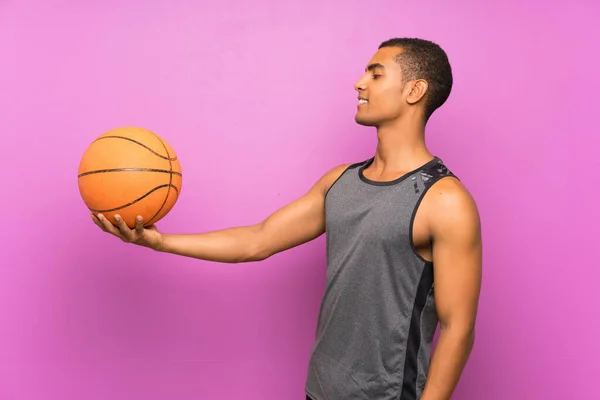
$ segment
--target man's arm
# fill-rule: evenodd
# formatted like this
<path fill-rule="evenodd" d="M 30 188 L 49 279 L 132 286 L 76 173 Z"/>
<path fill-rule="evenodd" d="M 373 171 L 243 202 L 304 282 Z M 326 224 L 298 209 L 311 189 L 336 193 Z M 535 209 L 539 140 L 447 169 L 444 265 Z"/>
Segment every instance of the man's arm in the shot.
<path fill-rule="evenodd" d="M 115 227 L 105 218 L 92 217 L 94 221 L 101 229 L 118 237 L 123 241 L 149 247 L 157 251 L 216 262 L 234 263 L 258 261 L 263 260 L 275 254 L 315 239 L 325 231 L 325 222 L 324 205 L 326 192 L 348 166 L 340 165 L 329 171 L 318 180 L 305 195 L 288 204 L 271 214 L 263 221 L 254 225 L 233 227 L 209 232 L 193 234 L 176 234 L 160 233 L 153 229 L 145 229 L 139 220 L 137 228 L 129 229 L 121 219 Z"/>
<path fill-rule="evenodd" d="M 441 328 L 438 342 L 433 355 L 424 391 L 421 400 L 445 400 L 450 399 L 474 345 L 475 324 L 481 284 L 482 266 L 482 245 L 479 213 L 473 199 L 459 181 L 449 178 L 439 182 L 431 190 L 428 203 L 428 219 L 432 237 L 432 246 L 434 269 L 435 301 Z"/>

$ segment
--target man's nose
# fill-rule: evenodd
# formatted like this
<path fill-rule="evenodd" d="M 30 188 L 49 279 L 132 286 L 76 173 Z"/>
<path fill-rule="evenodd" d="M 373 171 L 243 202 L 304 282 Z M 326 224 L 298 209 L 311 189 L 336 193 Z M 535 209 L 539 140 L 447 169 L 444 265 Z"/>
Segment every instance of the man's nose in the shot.
<path fill-rule="evenodd" d="M 366 85 L 364 77 L 362 77 L 355 83 L 354 88 L 355 90 L 359 92 L 364 91 L 366 87 Z"/>

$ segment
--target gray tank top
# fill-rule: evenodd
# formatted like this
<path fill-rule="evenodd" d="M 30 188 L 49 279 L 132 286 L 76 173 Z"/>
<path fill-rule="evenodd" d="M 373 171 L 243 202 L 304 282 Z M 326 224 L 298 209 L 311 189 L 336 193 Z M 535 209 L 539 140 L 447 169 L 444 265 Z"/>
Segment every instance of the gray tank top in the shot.
<path fill-rule="evenodd" d="M 363 175 L 363 170 L 372 163 L 372 159 L 349 166 L 327 192 L 325 201 L 327 260 L 326 289 L 322 300 L 318 319 L 316 337 L 311 353 L 305 389 L 308 396 L 315 400 L 415 400 L 421 397 L 429 367 L 431 346 L 438 321 L 433 294 L 433 264 L 420 256 L 412 243 L 412 229 L 416 211 L 425 193 L 441 178 L 453 175 L 436 156 L 433 160 L 393 181 L 381 182 L 370 180 Z"/>

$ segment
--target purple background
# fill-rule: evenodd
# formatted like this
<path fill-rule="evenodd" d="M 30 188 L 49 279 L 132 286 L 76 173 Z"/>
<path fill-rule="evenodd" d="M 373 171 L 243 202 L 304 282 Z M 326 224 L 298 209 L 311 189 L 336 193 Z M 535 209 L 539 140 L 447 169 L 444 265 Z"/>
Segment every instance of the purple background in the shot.
<path fill-rule="evenodd" d="M 439 42 L 448 52 L 455 72 L 455 86 L 448 103 L 433 116 L 427 131 L 428 144 L 468 186 L 480 206 L 484 239 L 484 275 L 476 347 L 453 398 L 467 400 L 600 399 L 600 322 L 599 261 L 598 162 L 598 20 L 600 6 L 594 1 L 508 2 L 277 1 L 273 0 L 203 2 L 183 1 L 4 1 L 0 1 L 0 108 L 2 184 L 0 246 L 0 400 L 99 399 L 303 399 L 304 380 L 325 281 L 325 237 L 255 264 L 226 265 L 170 256 L 127 245 L 99 231 L 91 222 L 77 190 L 77 167 L 83 151 L 96 136 L 117 126 L 136 125 L 154 130 L 172 144 L 183 164 L 183 192 L 173 211 L 158 225 L 163 231 L 189 233 L 254 223 L 301 195 L 326 171 L 337 164 L 370 158 L 376 146 L 375 131 L 354 124 L 356 97 L 353 86 L 380 42 L 394 36 L 420 36 Z"/>

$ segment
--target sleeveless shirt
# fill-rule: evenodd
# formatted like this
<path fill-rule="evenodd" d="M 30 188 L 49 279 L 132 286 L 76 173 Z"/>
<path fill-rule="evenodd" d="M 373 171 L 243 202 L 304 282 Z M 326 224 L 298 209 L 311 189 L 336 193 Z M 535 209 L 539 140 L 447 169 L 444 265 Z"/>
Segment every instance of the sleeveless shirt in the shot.
<path fill-rule="evenodd" d="M 349 166 L 326 192 L 325 207 L 327 262 L 325 291 L 320 306 L 315 340 L 311 352 L 305 388 L 306 394 L 314 400 L 415 400 L 421 397 L 429 367 L 431 346 L 438 321 L 433 294 L 433 264 L 420 256 L 413 243 L 413 225 L 417 209 L 426 192 L 438 181 L 447 176 L 454 176 L 439 157 L 393 181 L 382 182 L 369 180 L 362 171 L 371 164 L 374 158 Z"/>

